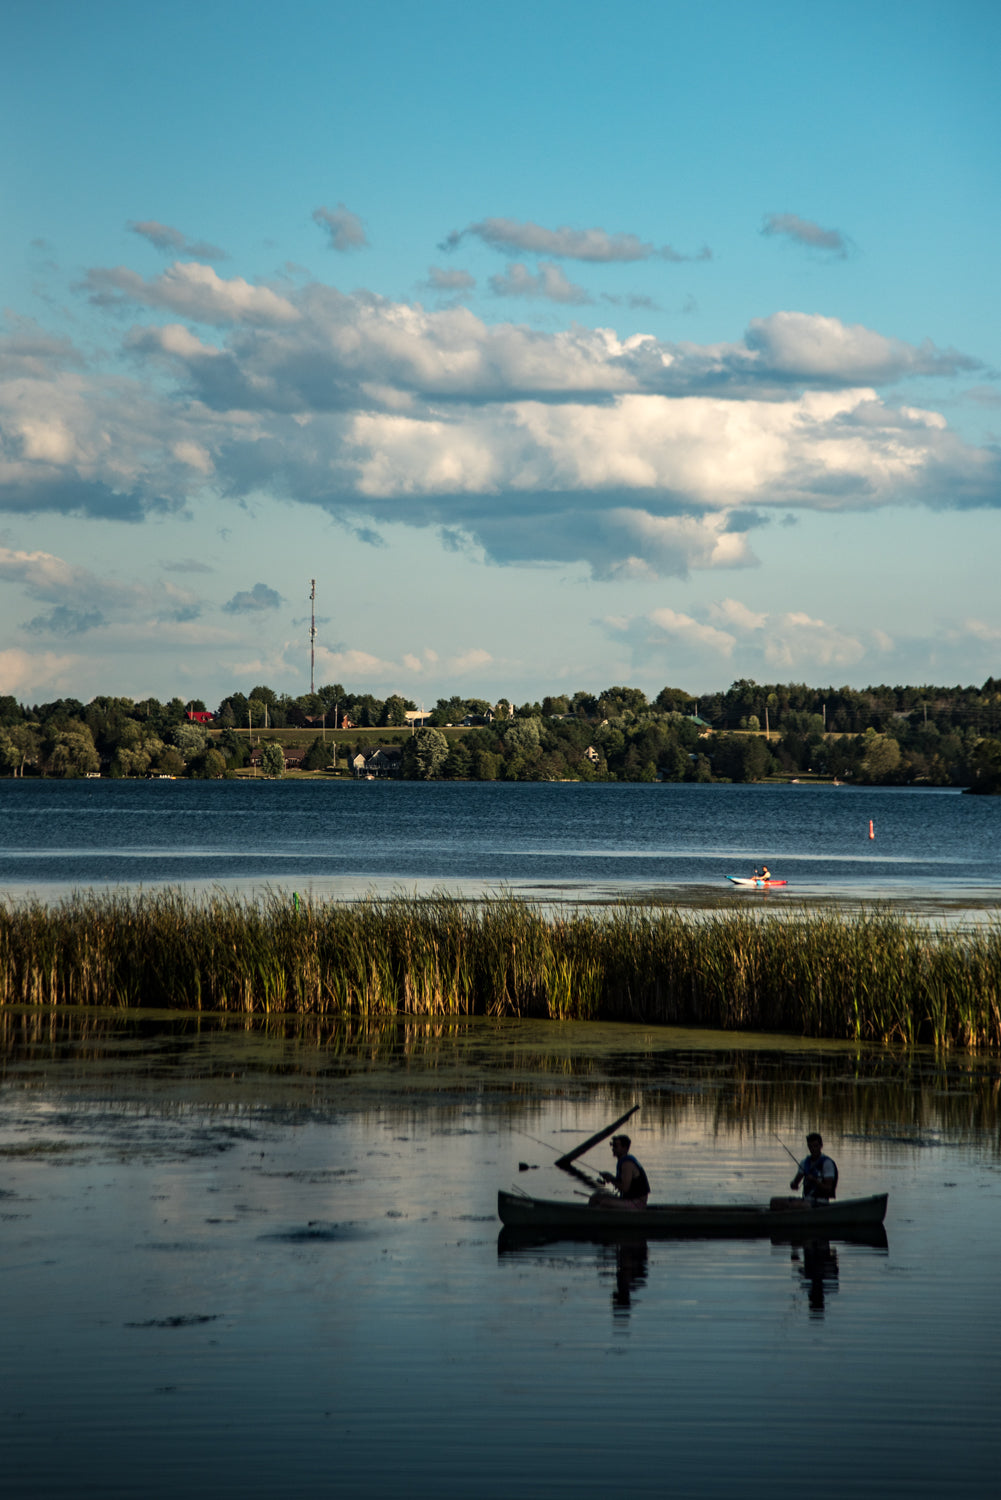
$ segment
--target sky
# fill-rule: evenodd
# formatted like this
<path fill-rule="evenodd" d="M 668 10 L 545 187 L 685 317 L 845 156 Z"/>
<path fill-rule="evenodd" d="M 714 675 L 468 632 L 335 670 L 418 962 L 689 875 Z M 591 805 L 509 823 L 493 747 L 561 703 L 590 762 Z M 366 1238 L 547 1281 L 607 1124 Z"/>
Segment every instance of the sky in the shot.
<path fill-rule="evenodd" d="M 1001 7 L 981 0 L 788 3 L 451 3 L 182 0 L 154 8 L 125 0 L 3 0 L 0 120 L 0 689 L 26 703 L 102 694 L 218 701 L 262 683 L 295 696 L 310 690 L 310 590 L 315 579 L 315 682 L 428 704 L 453 694 L 519 702 L 615 685 L 719 692 L 737 678 L 816 685 L 977 684 L 1001 673 L 1001 324 L 998 291 L 1001 238 Z"/>

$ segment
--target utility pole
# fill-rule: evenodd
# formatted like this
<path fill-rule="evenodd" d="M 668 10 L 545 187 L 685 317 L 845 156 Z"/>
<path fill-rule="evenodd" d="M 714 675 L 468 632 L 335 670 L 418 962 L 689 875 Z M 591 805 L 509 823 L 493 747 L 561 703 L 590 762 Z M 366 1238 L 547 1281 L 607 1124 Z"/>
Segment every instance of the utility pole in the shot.
<path fill-rule="evenodd" d="M 315 668 L 315 639 L 316 635 L 315 616 L 315 579 L 311 579 L 311 606 L 310 645 L 310 693 L 313 694 L 315 690 L 314 684 Z"/>

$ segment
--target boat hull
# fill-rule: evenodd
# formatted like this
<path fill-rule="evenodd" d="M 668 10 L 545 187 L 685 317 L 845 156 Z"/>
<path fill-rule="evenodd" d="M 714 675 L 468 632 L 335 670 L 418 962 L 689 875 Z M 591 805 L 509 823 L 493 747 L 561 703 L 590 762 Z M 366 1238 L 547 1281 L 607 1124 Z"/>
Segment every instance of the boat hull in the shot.
<path fill-rule="evenodd" d="M 742 887 L 767 888 L 785 886 L 788 882 L 784 879 L 771 879 L 767 880 L 751 877 L 739 877 L 728 875 L 727 879 L 736 885 Z"/>
<path fill-rule="evenodd" d="M 769 1204 L 698 1205 L 650 1204 L 641 1211 L 594 1208 L 585 1203 L 540 1199 L 501 1190 L 498 1194 L 498 1214 L 505 1227 L 538 1230 L 549 1235 L 560 1232 L 586 1235 L 610 1231 L 654 1237 L 692 1236 L 772 1236 L 786 1234 L 835 1237 L 842 1231 L 881 1225 L 886 1215 L 887 1193 L 813 1206 L 801 1199 L 775 1199 Z"/>

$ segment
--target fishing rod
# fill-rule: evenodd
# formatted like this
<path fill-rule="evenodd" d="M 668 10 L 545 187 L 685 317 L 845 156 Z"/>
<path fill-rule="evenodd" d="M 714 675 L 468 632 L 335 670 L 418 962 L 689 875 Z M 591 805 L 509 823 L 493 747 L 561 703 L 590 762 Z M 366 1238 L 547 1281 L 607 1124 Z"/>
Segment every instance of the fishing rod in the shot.
<path fill-rule="evenodd" d="M 772 1133 L 775 1138 L 793 1161 L 798 1169 L 800 1164 L 799 1160 L 785 1144 L 774 1130 Z"/>

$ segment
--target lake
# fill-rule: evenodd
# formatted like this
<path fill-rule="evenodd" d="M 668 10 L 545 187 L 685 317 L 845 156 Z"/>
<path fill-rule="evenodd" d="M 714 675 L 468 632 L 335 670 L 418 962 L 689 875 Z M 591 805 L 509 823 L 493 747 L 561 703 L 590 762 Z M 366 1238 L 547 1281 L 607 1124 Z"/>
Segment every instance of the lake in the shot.
<path fill-rule="evenodd" d="M 0 1109 L 0 1408 L 5 1494 L 20 1497 L 478 1496 L 526 1495 L 756 1497 L 978 1497 L 995 1491 L 1001 1454 L 1001 1312 L 992 1271 L 1001 1212 L 997 1060 L 638 1027 L 471 1020 L 354 1029 L 293 1021 L 4 1011 Z M 792 1245 L 751 1239 L 506 1245 L 495 1214 L 498 1187 L 569 1197 L 577 1185 L 552 1167 L 553 1157 L 639 1102 L 632 1140 L 660 1198 L 681 1201 L 759 1200 L 786 1190 L 806 1129 L 819 1126 L 841 1170 L 841 1197 L 889 1191 L 885 1243 Z M 609 1165 L 606 1142 L 587 1161 Z"/>
<path fill-rule="evenodd" d="M 470 1496 L 800 1496 L 978 1497 L 995 1489 L 1000 1460 L 1001 1314 L 991 1271 L 1001 1216 L 1001 1134 L 998 1059 L 639 1027 L 468 1019 L 339 1028 L 321 1020 L 0 1009 L 0 1415 L 5 1493 L 37 1500 L 77 1497 Z M 0 893 L 52 897 L 77 887 L 282 888 L 337 898 L 443 889 L 474 895 L 510 890 L 535 902 L 643 900 L 781 911 L 785 901 L 891 901 L 917 912 L 996 912 L 1001 801 L 943 792 L 822 787 L 0 781 Z M 570 1197 L 578 1186 L 551 1162 L 635 1102 L 634 1147 L 664 1201 L 759 1201 L 786 1190 L 807 1129 L 819 1128 L 841 1171 L 841 1197 L 889 1191 L 885 1243 L 676 1240 L 524 1245 L 499 1232 L 497 1189 Z M 765 860 L 791 883 L 784 892 L 738 893 L 723 878 Z M 607 1144 L 588 1160 L 608 1166 Z"/>
<path fill-rule="evenodd" d="M 505 890 L 540 901 L 620 899 L 762 901 L 761 894 L 739 893 L 724 880 L 764 862 L 790 885 L 765 899 L 887 901 L 996 907 L 1001 890 L 1001 800 L 927 789 L 865 789 L 827 785 L 673 785 L 266 781 L 168 782 L 9 780 L 0 780 L 0 892 L 53 895 L 74 887 L 161 884 L 246 890 L 267 885 L 327 898 L 443 889 L 477 895 Z"/>

